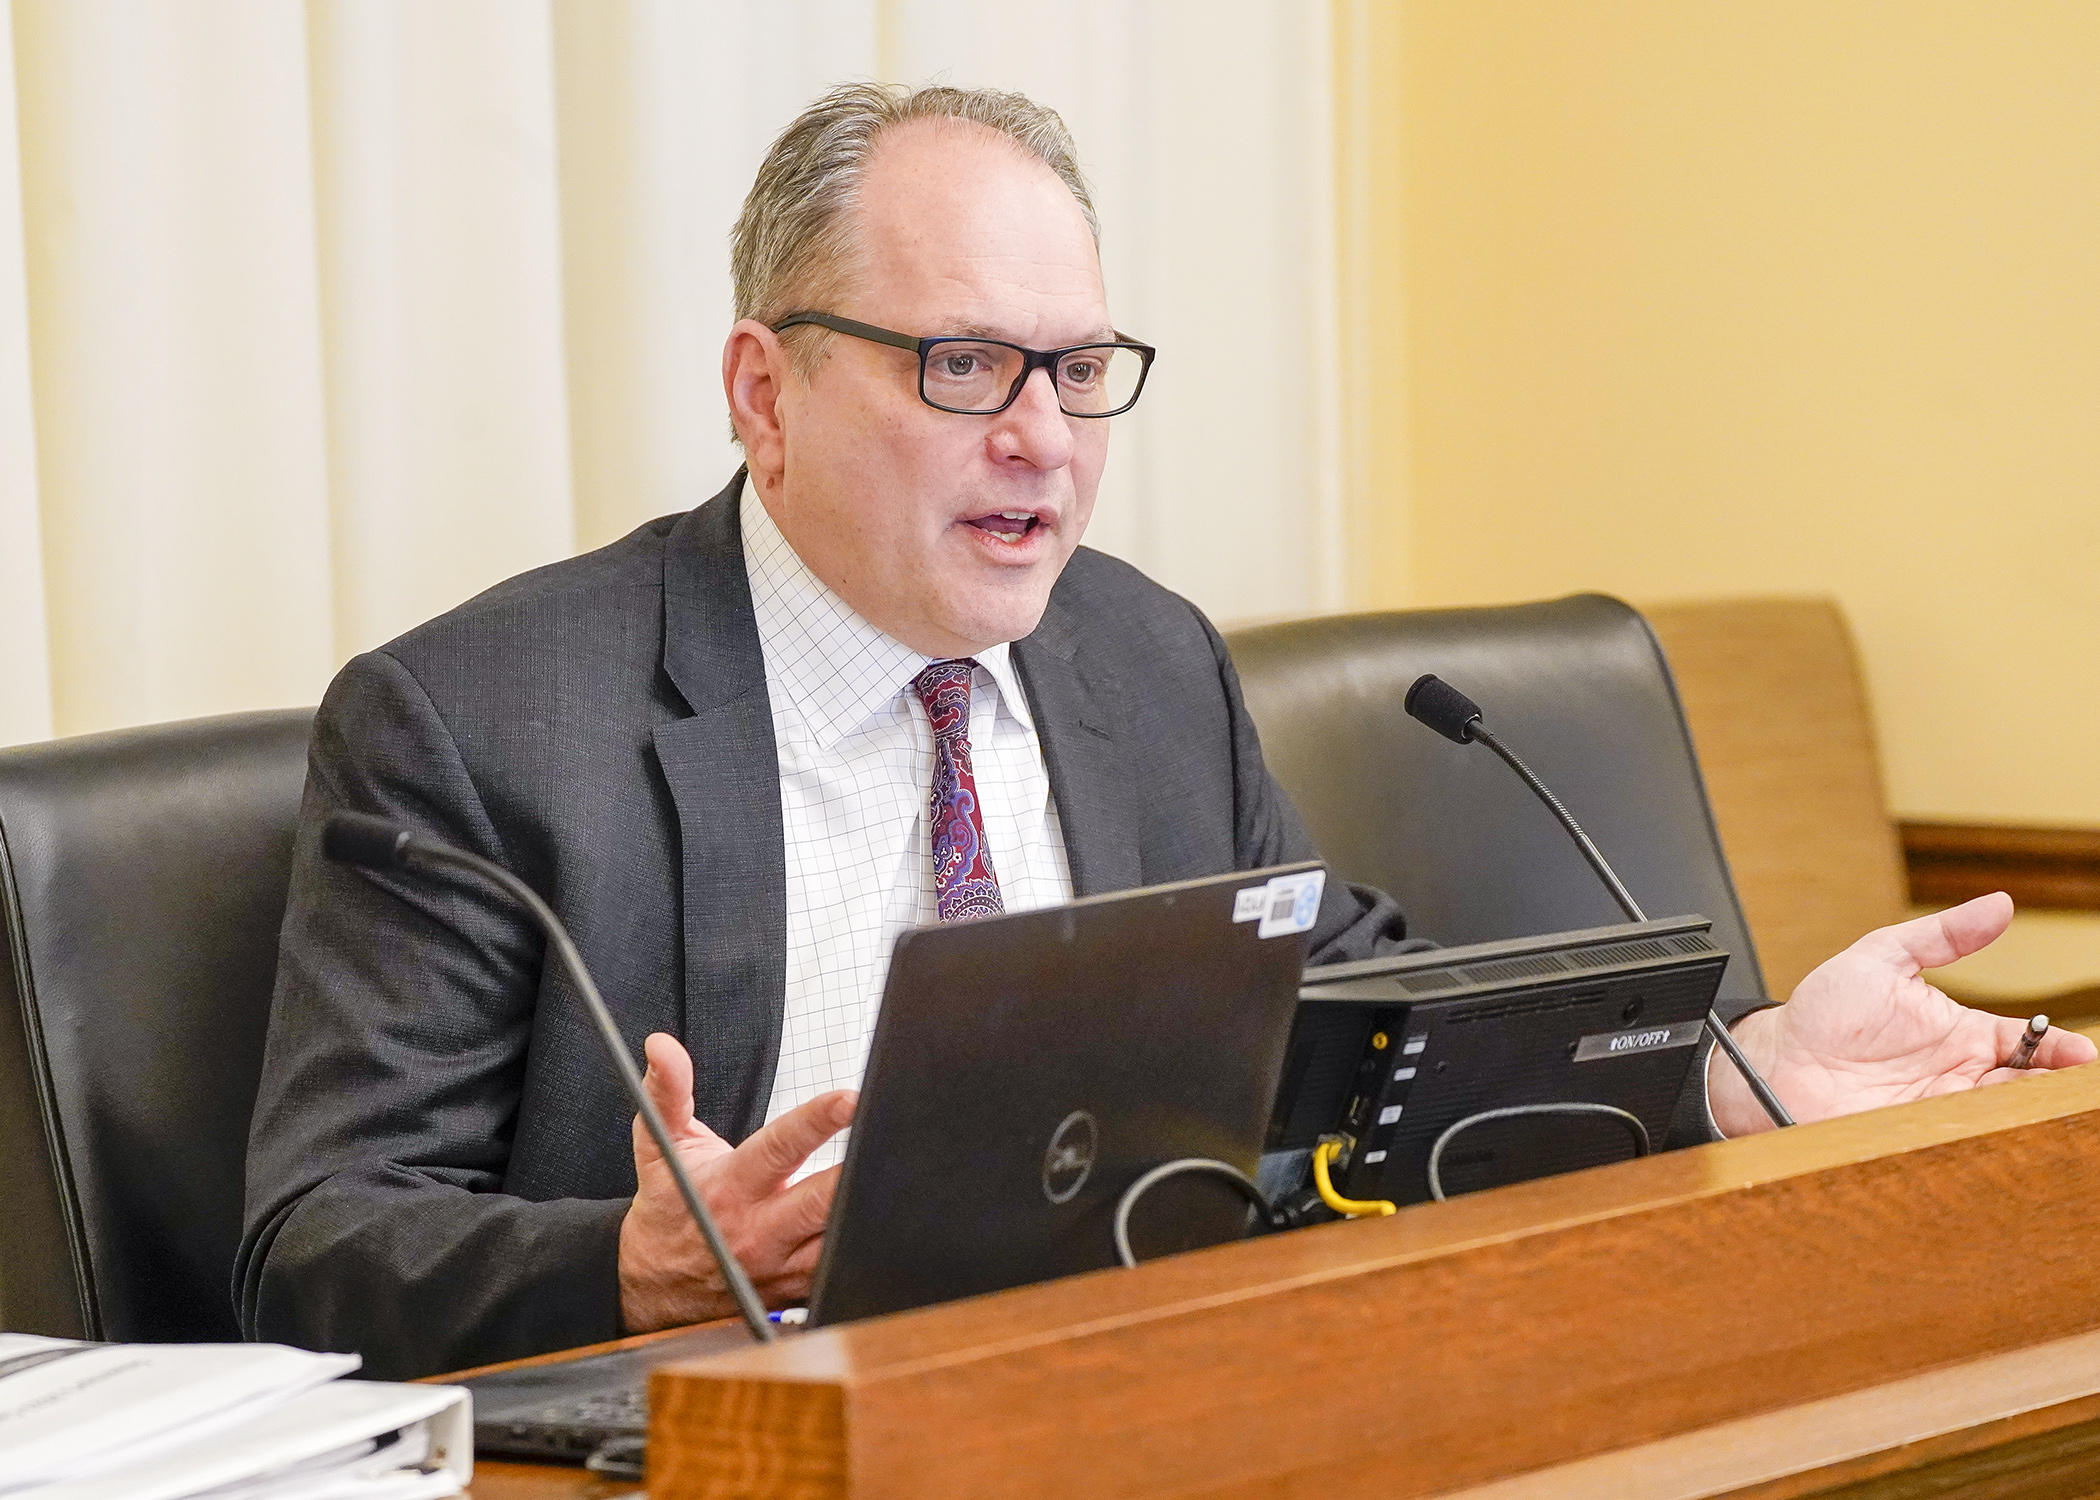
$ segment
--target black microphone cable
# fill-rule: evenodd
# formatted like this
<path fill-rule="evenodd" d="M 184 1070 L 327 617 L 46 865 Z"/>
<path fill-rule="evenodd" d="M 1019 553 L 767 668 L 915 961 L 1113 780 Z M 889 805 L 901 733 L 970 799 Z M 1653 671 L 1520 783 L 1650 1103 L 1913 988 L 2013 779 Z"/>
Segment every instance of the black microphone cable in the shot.
<path fill-rule="evenodd" d="M 1403 701 L 1403 710 L 1453 742 L 1463 744 L 1476 740 L 1486 745 L 1512 769 L 1555 816 L 1631 922 L 1646 922 L 1647 916 L 1572 814 L 1532 771 L 1485 726 L 1483 711 L 1467 695 L 1432 674 L 1424 674 L 1410 687 Z M 1775 1125 L 1783 1127 L 1796 1123 L 1748 1058 L 1716 1011 L 1709 1005 L 1706 1026 Z"/>

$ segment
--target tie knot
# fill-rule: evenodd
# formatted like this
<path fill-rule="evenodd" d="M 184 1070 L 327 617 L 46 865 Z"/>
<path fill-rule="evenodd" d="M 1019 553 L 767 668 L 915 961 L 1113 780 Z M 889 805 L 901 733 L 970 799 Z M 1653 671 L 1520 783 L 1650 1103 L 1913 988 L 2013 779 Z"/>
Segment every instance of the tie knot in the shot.
<path fill-rule="evenodd" d="M 972 677 L 977 662 L 967 658 L 933 663 L 920 672 L 914 680 L 914 687 L 929 714 L 937 738 L 967 730 Z"/>

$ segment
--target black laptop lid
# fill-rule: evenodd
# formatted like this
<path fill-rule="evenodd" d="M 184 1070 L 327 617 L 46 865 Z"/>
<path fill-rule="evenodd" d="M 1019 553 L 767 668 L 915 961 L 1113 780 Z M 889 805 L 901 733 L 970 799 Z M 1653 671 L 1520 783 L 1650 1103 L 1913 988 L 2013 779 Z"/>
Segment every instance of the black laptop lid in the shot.
<path fill-rule="evenodd" d="M 1211 1157 L 1254 1173 L 1273 1105 L 1324 869 L 1303 863 L 1111 895 L 1029 912 L 907 932 L 896 944 L 812 1301 L 812 1322 L 835 1323 L 1114 1265 L 1111 1223 L 1118 1196 L 1144 1171 L 1174 1157 Z M 1133 1216 L 1132 1241 L 1141 1256 L 1236 1239 L 1246 1231 L 1247 1202 L 1216 1179 L 1184 1175 L 1149 1191 Z"/>

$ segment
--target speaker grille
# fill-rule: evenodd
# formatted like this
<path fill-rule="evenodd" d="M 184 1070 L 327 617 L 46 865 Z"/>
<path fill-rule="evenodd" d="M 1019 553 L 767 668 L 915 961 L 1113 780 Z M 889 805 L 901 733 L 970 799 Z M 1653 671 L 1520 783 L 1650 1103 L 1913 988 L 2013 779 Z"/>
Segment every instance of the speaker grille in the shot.
<path fill-rule="evenodd" d="M 1568 967 L 1555 953 L 1514 959 L 1467 967 L 1464 972 L 1469 982 L 1476 984 L 1493 984 L 1530 978 L 1549 977 L 1567 972 Z"/>
<path fill-rule="evenodd" d="M 1646 940 L 1582 950 L 1586 965 L 1598 967 L 1609 967 L 1671 957 L 1670 952 L 1660 941 Z"/>

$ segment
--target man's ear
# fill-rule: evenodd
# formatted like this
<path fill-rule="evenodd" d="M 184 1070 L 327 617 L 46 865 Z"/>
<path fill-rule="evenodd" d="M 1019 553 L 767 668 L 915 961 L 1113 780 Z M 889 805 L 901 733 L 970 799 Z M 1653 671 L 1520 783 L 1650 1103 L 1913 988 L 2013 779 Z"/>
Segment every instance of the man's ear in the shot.
<path fill-rule="evenodd" d="M 786 381 L 796 379 L 789 356 L 775 331 L 753 319 L 737 321 L 728 334 L 723 355 L 724 388 L 731 419 L 744 448 L 752 482 L 761 496 L 776 494 L 785 465 L 785 423 L 780 401 Z"/>

